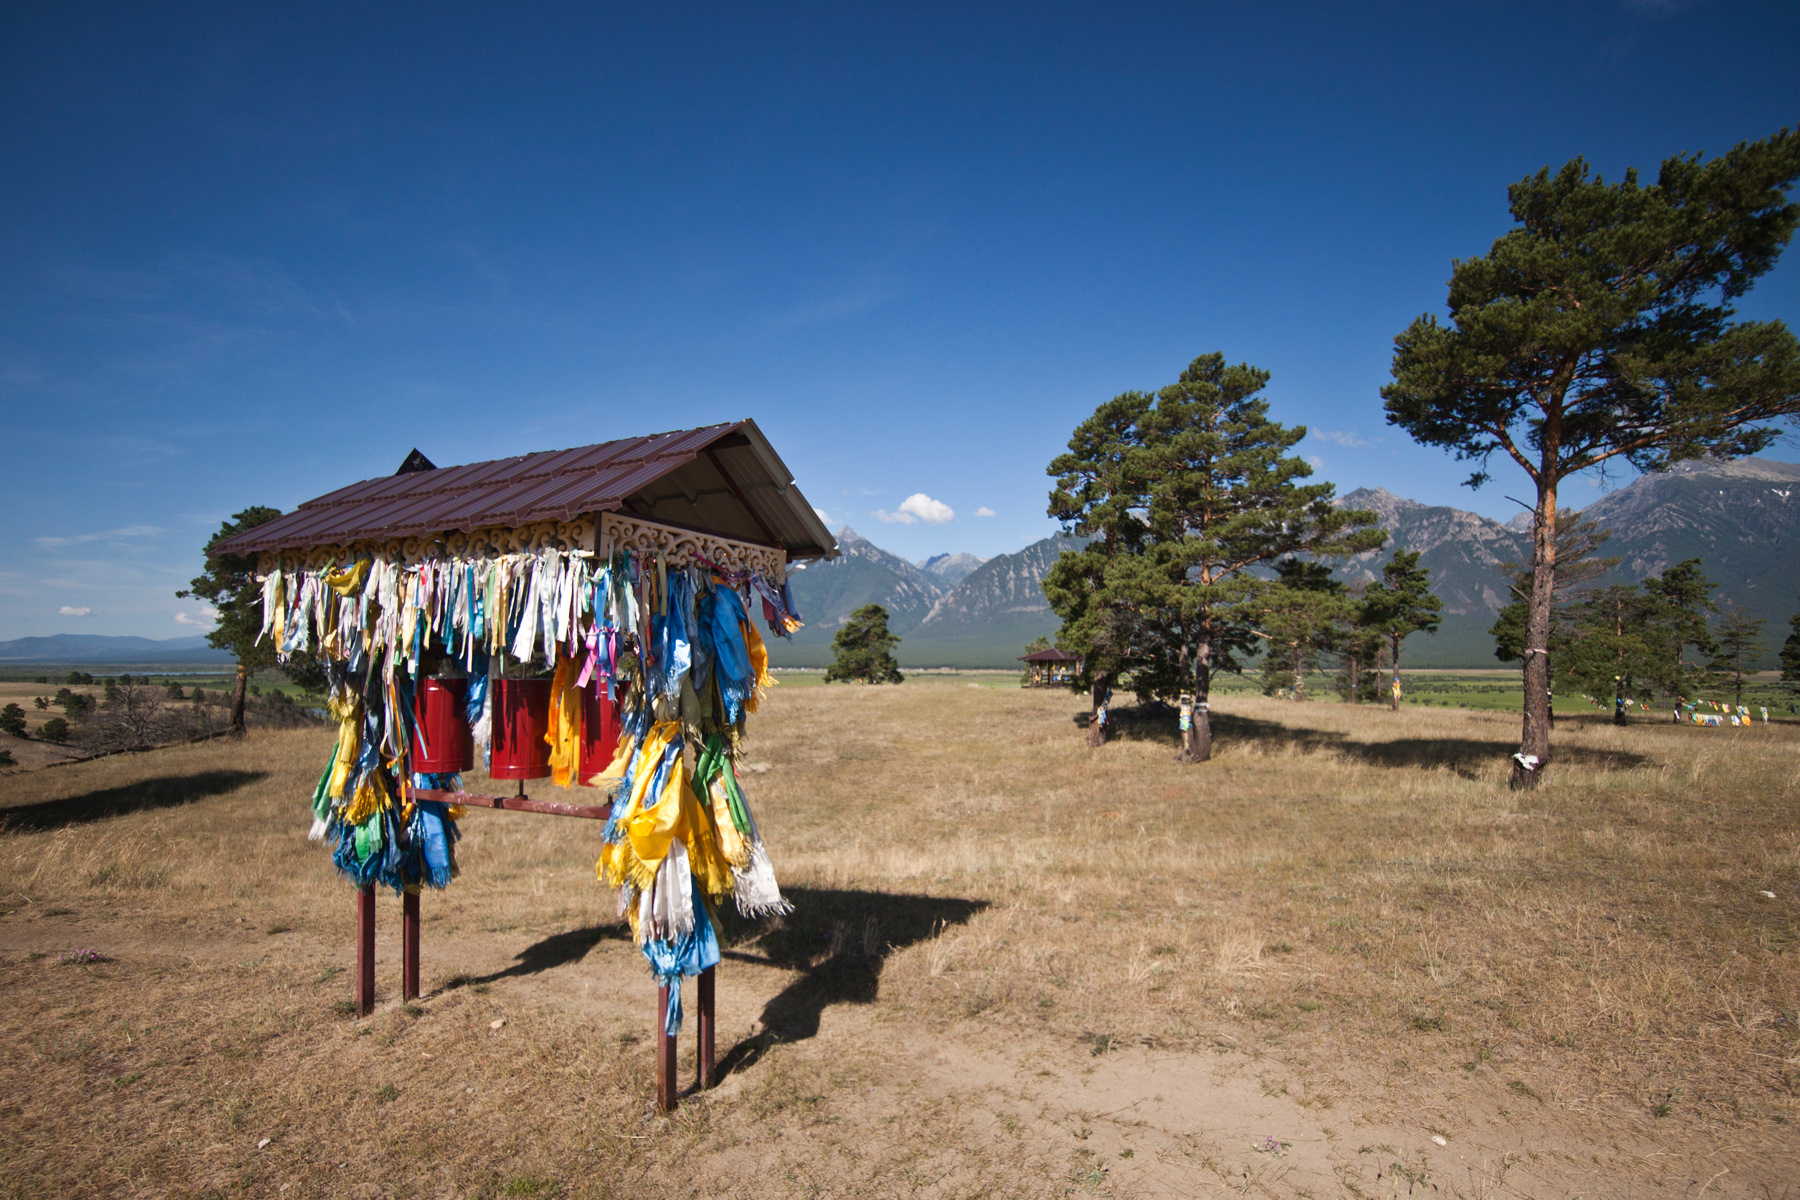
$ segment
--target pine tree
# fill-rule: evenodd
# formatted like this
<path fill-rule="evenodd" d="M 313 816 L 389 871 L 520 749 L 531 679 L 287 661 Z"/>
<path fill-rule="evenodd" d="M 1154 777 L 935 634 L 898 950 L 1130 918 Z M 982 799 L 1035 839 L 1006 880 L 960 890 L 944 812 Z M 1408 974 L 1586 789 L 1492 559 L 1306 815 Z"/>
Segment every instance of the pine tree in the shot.
<path fill-rule="evenodd" d="M 1790 632 L 1779 653 L 1779 658 L 1782 668 L 1781 681 L 1791 683 L 1800 684 L 1800 610 L 1790 618 Z"/>
<path fill-rule="evenodd" d="M 1313 469 L 1301 458 L 1284 454 L 1306 435 L 1303 426 L 1290 429 L 1269 419 L 1267 401 L 1258 398 L 1269 373 L 1244 364 L 1228 367 L 1220 352 L 1195 358 L 1177 381 L 1156 393 L 1127 392 L 1102 407 L 1076 430 L 1068 452 L 1049 464 L 1057 483 L 1048 512 L 1073 531 L 1107 543 L 1107 550 L 1057 579 L 1055 597 L 1096 631 L 1104 631 L 1113 663 L 1129 669 L 1139 694 L 1189 698 L 1178 761 L 1196 763 L 1211 757 L 1209 698 L 1213 671 L 1240 669 L 1236 656 L 1252 648 L 1255 601 L 1270 584 L 1252 572 L 1284 558 L 1345 556 L 1377 547 L 1386 540 L 1372 513 L 1336 508 L 1331 483 L 1300 485 Z M 1071 603 L 1070 591 L 1083 585 L 1090 595 Z"/>
<path fill-rule="evenodd" d="M 1287 558 L 1277 565 L 1277 579 L 1257 601 L 1258 635 L 1266 640 L 1262 671 L 1264 695 L 1273 695 L 1291 687 L 1295 700 L 1304 700 L 1306 673 L 1317 669 L 1333 643 L 1336 629 L 1350 614 L 1343 583 L 1333 579 L 1328 565 Z"/>
<path fill-rule="evenodd" d="M 1419 552 L 1398 550 L 1384 567 L 1381 580 L 1370 585 L 1364 594 L 1365 623 L 1388 639 L 1392 672 L 1391 709 L 1398 712 L 1401 697 L 1399 664 L 1404 639 L 1415 632 L 1436 633 L 1441 621 L 1442 601 L 1430 591 L 1428 570 L 1419 566 Z"/>
<path fill-rule="evenodd" d="M 1589 593 L 1569 612 L 1568 633 L 1561 645 L 1553 644 L 1554 681 L 1559 688 L 1567 687 L 1593 697 L 1611 696 L 1614 724 L 1627 724 L 1627 700 L 1644 702 L 1655 692 L 1654 683 L 1662 663 L 1663 641 L 1649 622 L 1650 604 L 1636 585 L 1612 585 Z"/>
<path fill-rule="evenodd" d="M 1709 454 L 1730 459 L 1758 451 L 1779 435 L 1769 423 L 1800 416 L 1800 345 L 1782 322 L 1733 322 L 1731 303 L 1770 270 L 1800 221 L 1800 205 L 1787 203 L 1786 193 L 1800 173 L 1800 136 L 1784 130 L 1704 164 L 1697 154 L 1666 159 L 1655 184 L 1641 187 L 1635 171 L 1609 186 L 1577 158 L 1552 177 L 1548 168 L 1508 189 L 1516 228 L 1496 241 L 1487 255 L 1455 262 L 1449 292 L 1450 323 L 1423 315 L 1396 338 L 1392 383 L 1383 389 L 1389 421 L 1419 440 L 1480 464 L 1468 483 L 1479 487 L 1496 452 L 1528 473 L 1536 489 L 1531 587 L 1526 623 L 1521 744 L 1513 772 L 1514 786 L 1536 786 L 1549 762 L 1550 671 L 1547 659 L 1556 593 L 1558 492 L 1565 478 L 1621 457 L 1645 471 Z"/>
<path fill-rule="evenodd" d="M 1759 635 L 1766 622 L 1740 606 L 1734 604 L 1727 606 L 1714 628 L 1713 635 L 1716 647 L 1711 666 L 1714 677 L 1734 688 L 1735 704 L 1741 706 L 1743 701 L 1743 683 L 1746 676 L 1755 672 L 1757 660 L 1768 648 Z"/>
<path fill-rule="evenodd" d="M 1662 696 L 1673 701 L 1691 693 L 1700 682 L 1703 669 L 1685 658 L 1689 646 L 1708 656 L 1717 650 L 1709 626 L 1709 615 L 1717 612 L 1717 606 L 1709 594 L 1718 587 L 1704 575 L 1700 558 L 1681 562 L 1642 582 L 1645 595 L 1644 618 L 1647 634 L 1656 641 L 1660 651 L 1651 679 Z"/>
<path fill-rule="evenodd" d="M 263 623 L 261 586 L 256 577 L 258 554 L 212 555 L 212 548 L 221 542 L 282 515 L 278 509 L 255 505 L 232 516 L 208 541 L 205 573 L 193 579 L 188 588 L 175 592 L 178 598 L 196 596 L 209 602 L 215 611 L 216 626 L 206 635 L 210 646 L 231 651 L 238 660 L 231 709 L 231 730 L 239 737 L 245 732 L 244 710 L 248 679 L 255 671 L 276 665 L 276 648 L 268 641 L 258 642 Z"/>
<path fill-rule="evenodd" d="M 901 683 L 904 678 L 892 654 L 901 639 L 888 631 L 886 610 L 880 604 L 868 604 L 855 611 L 833 639 L 834 658 L 825 675 L 825 683 L 845 681 L 870 684 Z"/>

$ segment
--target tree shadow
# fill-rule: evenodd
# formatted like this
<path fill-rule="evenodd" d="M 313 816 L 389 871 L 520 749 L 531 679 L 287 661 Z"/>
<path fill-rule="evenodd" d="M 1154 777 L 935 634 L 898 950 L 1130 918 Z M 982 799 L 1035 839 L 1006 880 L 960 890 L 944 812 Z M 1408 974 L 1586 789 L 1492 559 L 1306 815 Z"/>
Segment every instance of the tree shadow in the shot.
<path fill-rule="evenodd" d="M 836 1004 L 867 1004 L 877 999 L 881 970 L 890 954 L 931 938 L 947 926 L 962 925 L 990 905 L 988 901 L 868 891 L 800 887 L 784 890 L 796 909 L 791 915 L 758 924 L 726 915 L 724 958 L 803 972 L 765 1005 L 761 1017 L 762 1031 L 735 1044 L 717 1063 L 717 1079 L 750 1067 L 775 1043 L 803 1040 L 816 1036 L 824 1008 Z"/>
<path fill-rule="evenodd" d="M 1211 717 L 1215 748 L 1236 743 L 1254 743 L 1263 752 L 1306 753 L 1330 748 L 1371 765 L 1392 768 L 1448 768 L 1464 778 L 1477 779 L 1497 762 L 1506 764 L 1517 749 L 1517 741 L 1452 737 L 1391 737 L 1365 741 L 1354 740 L 1343 732 L 1214 711 Z M 1181 741 L 1176 711 L 1165 705 L 1116 708 L 1109 715 L 1109 740 L 1154 742 L 1176 749 Z M 1626 769 L 1645 764 L 1649 756 L 1633 752 L 1557 744 L 1553 738 L 1552 764 Z M 1559 728 L 1595 726 L 1610 720 L 1606 717 L 1557 717 Z M 1074 720 L 1085 728 L 1089 714 L 1082 711 Z M 1305 707 L 1296 705 L 1296 715 L 1303 715 Z"/>
<path fill-rule="evenodd" d="M 229 793 L 269 777 L 266 771 L 226 769 L 147 779 L 135 783 L 59 799 L 47 800 L 0 810 L 0 831 L 44 831 L 126 815 L 139 811 L 174 807 Z"/>
<path fill-rule="evenodd" d="M 1371 765 L 1398 768 L 1449 768 L 1461 777 L 1475 779 L 1497 763 L 1508 763 L 1519 746 L 1516 741 L 1440 737 L 1436 738 L 1401 738 L 1369 743 L 1342 742 L 1341 749 Z M 1620 750 L 1604 750 L 1556 744 L 1553 739 L 1550 765 L 1576 765 L 1619 769 L 1636 767 L 1650 761 L 1646 755 Z"/>
<path fill-rule="evenodd" d="M 631 932 L 622 921 L 556 933 L 539 941 L 516 955 L 514 965 L 480 976 L 464 974 L 453 977 L 444 983 L 441 990 L 446 992 L 470 985 L 491 983 L 502 979 L 521 977 L 580 962 L 601 941 L 629 941 Z"/>

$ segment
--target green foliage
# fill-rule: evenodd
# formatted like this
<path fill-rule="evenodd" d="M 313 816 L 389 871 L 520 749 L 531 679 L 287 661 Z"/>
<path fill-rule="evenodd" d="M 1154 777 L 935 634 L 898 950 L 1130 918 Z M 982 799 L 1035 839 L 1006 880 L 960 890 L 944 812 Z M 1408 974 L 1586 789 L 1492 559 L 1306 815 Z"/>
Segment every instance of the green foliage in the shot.
<path fill-rule="evenodd" d="M 1690 646 L 1704 655 L 1716 654 L 1718 648 L 1709 626 L 1709 616 L 1718 610 L 1710 594 L 1718 587 L 1703 574 L 1701 559 L 1686 560 L 1644 580 L 1646 632 L 1659 649 L 1652 675 L 1660 695 L 1670 698 L 1692 695 L 1704 680 L 1703 666 L 1688 659 L 1685 654 Z"/>
<path fill-rule="evenodd" d="M 1800 356 L 1793 336 L 1780 321 L 1732 323 L 1729 304 L 1772 267 L 1800 219 L 1800 205 L 1787 203 L 1785 193 L 1800 172 L 1800 137 L 1784 130 L 1763 141 L 1743 144 L 1707 164 L 1696 155 L 1667 159 L 1654 186 L 1640 186 L 1635 169 L 1610 186 L 1577 157 L 1552 176 L 1547 169 L 1508 188 L 1516 228 L 1496 241 L 1486 256 L 1456 261 L 1450 286 L 1450 324 L 1423 315 L 1397 338 L 1392 383 L 1383 389 L 1389 420 L 1419 440 L 1483 464 L 1470 483 L 1484 481 L 1490 455 L 1503 451 L 1550 488 L 1565 475 L 1622 455 L 1644 471 L 1707 454 L 1729 457 L 1755 453 L 1777 438 L 1767 422 L 1800 414 Z"/>
<path fill-rule="evenodd" d="M 1526 642 L 1547 636 L 1555 603 L 1557 493 L 1564 478 L 1620 456 L 1646 472 L 1707 454 L 1730 458 L 1757 452 L 1779 436 L 1771 423 L 1800 417 L 1800 344 L 1781 321 L 1733 322 L 1730 304 L 1773 267 L 1800 219 L 1785 195 L 1800 172 L 1800 136 L 1783 130 L 1761 142 L 1741 144 L 1710 163 L 1690 154 L 1665 160 L 1655 185 L 1642 186 L 1634 170 L 1610 186 L 1576 158 L 1552 176 L 1547 169 L 1508 188 L 1515 228 L 1495 241 L 1487 255 L 1455 262 L 1449 289 L 1449 323 L 1422 315 L 1396 338 L 1392 383 L 1382 389 L 1389 422 L 1478 466 L 1468 483 L 1479 487 L 1496 452 L 1510 458 L 1532 478 L 1538 494 Z M 1527 654 L 1523 753 L 1542 759 L 1548 754 L 1548 664 Z"/>
<path fill-rule="evenodd" d="M 1064 554 L 1045 579 L 1044 591 L 1064 623 L 1059 643 L 1087 657 L 1087 669 L 1128 676 L 1141 699 L 1190 692 L 1204 702 L 1214 670 L 1240 671 L 1239 657 L 1254 650 L 1258 604 L 1273 585 L 1251 570 L 1292 557 L 1341 556 L 1373 548 L 1385 541 L 1372 513 L 1339 509 L 1331 503 L 1332 484 L 1300 484 L 1313 470 L 1299 457 L 1286 454 L 1307 432 L 1270 421 L 1267 402 L 1259 398 L 1269 373 L 1245 364 L 1228 367 L 1221 353 L 1196 358 L 1175 382 L 1156 393 L 1125 392 L 1104 404 L 1075 430 L 1067 451 L 1048 466 L 1056 480 L 1048 512 L 1072 532 L 1094 539 L 1084 551 Z"/>
<path fill-rule="evenodd" d="M 1441 623 L 1442 601 L 1430 591 L 1429 571 L 1419 566 L 1420 552 L 1396 550 L 1389 562 L 1384 565 L 1381 580 L 1370 585 L 1363 596 L 1363 623 L 1398 643 L 1415 632 L 1435 633 Z"/>
<path fill-rule="evenodd" d="M 1552 664 L 1558 690 L 1572 689 L 1594 698 L 1613 697 L 1616 714 L 1622 714 L 1624 698 L 1647 702 L 1654 694 L 1662 646 L 1649 621 L 1651 604 L 1636 585 L 1614 585 L 1591 592 L 1567 614 L 1567 629 L 1552 645 Z"/>
<path fill-rule="evenodd" d="M 170 680 L 166 686 L 166 697 L 171 700 L 185 700 L 186 696 L 182 687 L 177 680 Z"/>
<path fill-rule="evenodd" d="M 66 742 L 71 735 L 72 730 L 67 720 L 60 717 L 53 717 L 46 721 L 39 729 L 39 737 L 44 741 L 59 744 Z"/>
<path fill-rule="evenodd" d="M 1759 635 L 1766 622 L 1739 606 L 1731 605 L 1721 615 L 1714 628 L 1713 638 L 1716 645 L 1710 668 L 1714 679 L 1733 688 L 1737 703 L 1741 705 L 1745 678 L 1755 672 L 1757 660 L 1768 648 Z"/>
<path fill-rule="evenodd" d="M 1267 696 L 1291 690 L 1295 699 L 1304 699 L 1306 673 L 1319 669 L 1326 654 L 1335 646 L 1340 627 L 1352 619 L 1352 609 L 1346 598 L 1346 586 L 1332 578 L 1330 568 L 1324 564 L 1291 558 L 1278 563 L 1275 583 L 1264 590 L 1257 604 L 1257 633 L 1268 642 L 1262 661 L 1262 691 Z"/>
<path fill-rule="evenodd" d="M 1790 619 L 1790 633 L 1778 654 L 1782 669 L 1781 679 L 1785 682 L 1800 683 L 1800 612 L 1796 612 Z"/>
<path fill-rule="evenodd" d="M 49 708 L 50 702 L 48 698 L 42 696 L 34 697 L 34 706 L 40 711 L 44 711 Z"/>
<path fill-rule="evenodd" d="M 216 612 L 216 626 L 206 635 L 210 646 L 231 652 L 247 673 L 275 666 L 275 647 L 268 641 L 256 644 L 262 628 L 262 592 L 255 577 L 257 554 L 211 556 L 213 548 L 221 542 L 282 515 L 279 509 L 255 505 L 236 514 L 208 540 L 206 549 L 208 556 L 203 574 L 194 578 L 188 588 L 176 592 L 177 598 L 198 597 L 208 602 Z"/>
<path fill-rule="evenodd" d="M 0 749 L 0 768 L 17 766 L 16 761 L 11 751 L 6 749 Z"/>
<path fill-rule="evenodd" d="M 888 631 L 886 610 L 878 604 L 869 604 L 855 611 L 833 639 L 834 660 L 825 673 L 825 682 L 900 683 L 903 677 L 892 654 L 901 639 Z"/>
<path fill-rule="evenodd" d="M 27 736 L 26 712 L 18 703 L 7 703 L 0 711 L 0 731 L 22 739 Z"/>
<path fill-rule="evenodd" d="M 94 678 L 91 674 L 79 671 L 71 671 L 64 682 L 72 685 L 85 684 L 90 685 L 94 683 Z"/>

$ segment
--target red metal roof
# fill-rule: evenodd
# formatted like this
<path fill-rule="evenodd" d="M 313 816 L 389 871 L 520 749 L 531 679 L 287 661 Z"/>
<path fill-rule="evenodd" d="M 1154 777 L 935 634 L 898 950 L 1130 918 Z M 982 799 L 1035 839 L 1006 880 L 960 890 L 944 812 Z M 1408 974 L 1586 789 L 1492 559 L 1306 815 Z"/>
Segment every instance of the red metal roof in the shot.
<path fill-rule="evenodd" d="M 619 511 L 709 529 L 741 540 L 781 542 L 792 558 L 835 557 L 837 546 L 752 420 L 747 420 L 459 466 L 414 471 L 355 483 L 301 504 L 297 509 L 214 547 L 215 554 L 341 545 L 360 540 L 434 536 L 453 531 L 571 519 L 603 511 Z M 715 519 L 698 517 L 702 499 Z M 676 474 L 671 487 L 652 487 Z"/>

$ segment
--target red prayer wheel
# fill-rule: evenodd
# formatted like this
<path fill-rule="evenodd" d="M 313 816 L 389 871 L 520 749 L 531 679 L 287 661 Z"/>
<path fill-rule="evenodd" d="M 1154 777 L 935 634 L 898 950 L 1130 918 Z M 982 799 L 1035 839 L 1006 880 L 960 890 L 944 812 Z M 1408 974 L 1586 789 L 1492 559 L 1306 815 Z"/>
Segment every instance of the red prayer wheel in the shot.
<path fill-rule="evenodd" d="M 418 680 L 414 694 L 414 724 L 411 748 L 411 770 L 421 773 L 446 773 L 470 770 L 474 764 L 472 735 L 465 719 L 465 680 L 428 678 Z"/>
<path fill-rule="evenodd" d="M 580 783 L 590 787 L 590 777 L 600 774 L 611 762 L 616 749 L 620 731 L 620 708 L 618 702 L 607 698 L 603 681 L 597 680 L 583 691 L 583 735 L 581 753 Z"/>
<path fill-rule="evenodd" d="M 495 690 L 492 707 L 489 777 L 500 779 L 535 779 L 550 777 L 549 747 L 544 738 L 548 728 L 552 682 L 546 679 L 526 680 L 502 679 L 489 682 Z"/>

